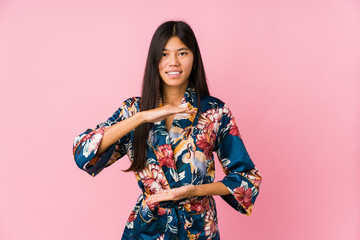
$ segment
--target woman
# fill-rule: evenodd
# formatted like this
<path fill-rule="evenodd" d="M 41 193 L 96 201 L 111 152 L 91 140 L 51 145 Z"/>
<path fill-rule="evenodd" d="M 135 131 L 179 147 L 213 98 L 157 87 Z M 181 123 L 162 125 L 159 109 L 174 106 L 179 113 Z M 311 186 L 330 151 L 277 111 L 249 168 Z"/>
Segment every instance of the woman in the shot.
<path fill-rule="evenodd" d="M 213 195 L 219 195 L 236 210 L 250 216 L 261 182 L 261 176 L 248 155 L 231 112 L 226 104 L 217 98 L 209 96 L 202 59 L 194 33 L 186 23 L 179 21 L 171 21 L 161 24 L 155 32 L 150 45 L 143 81 L 141 98 L 135 97 L 125 100 L 120 108 L 106 121 L 97 125 L 95 129 L 89 129 L 75 138 L 73 151 L 76 162 L 79 167 L 94 176 L 126 154 L 132 162 L 128 170 L 134 172 L 142 192 L 126 224 L 122 239 L 220 239 L 215 203 Z M 226 176 L 221 182 L 213 182 L 215 174 L 213 152 L 217 154 Z"/>

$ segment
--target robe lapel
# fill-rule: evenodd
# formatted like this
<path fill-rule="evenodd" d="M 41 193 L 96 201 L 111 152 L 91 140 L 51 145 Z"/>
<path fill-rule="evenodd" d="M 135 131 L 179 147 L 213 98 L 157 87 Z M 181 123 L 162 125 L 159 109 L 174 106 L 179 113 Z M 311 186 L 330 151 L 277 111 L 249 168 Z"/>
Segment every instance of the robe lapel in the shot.
<path fill-rule="evenodd" d="M 166 130 L 165 120 L 159 121 L 154 123 L 150 136 L 150 146 L 149 150 L 152 150 L 152 154 L 148 152 L 148 156 L 155 154 L 158 163 L 162 169 L 171 188 L 181 187 L 181 183 L 179 177 L 177 160 L 176 151 L 174 151 L 179 144 L 188 138 L 192 130 L 192 126 L 197 115 L 197 112 L 191 115 L 187 114 L 177 114 L 174 119 L 171 127 L 169 131 Z M 185 92 L 184 96 L 181 101 L 181 107 L 186 107 L 197 110 L 198 105 L 197 93 L 193 87 L 189 86 Z M 160 102 L 159 106 L 162 106 L 162 100 L 160 95 Z M 179 164 L 182 165 L 181 158 Z"/>
<path fill-rule="evenodd" d="M 177 114 L 175 117 L 170 130 L 169 132 L 170 140 L 172 145 L 173 151 L 181 141 L 188 138 L 193 124 L 197 114 L 197 94 L 195 90 L 191 87 L 188 87 L 187 91 L 185 93 L 180 106 L 183 107 L 196 110 L 196 113 L 190 115 L 188 114 Z"/>

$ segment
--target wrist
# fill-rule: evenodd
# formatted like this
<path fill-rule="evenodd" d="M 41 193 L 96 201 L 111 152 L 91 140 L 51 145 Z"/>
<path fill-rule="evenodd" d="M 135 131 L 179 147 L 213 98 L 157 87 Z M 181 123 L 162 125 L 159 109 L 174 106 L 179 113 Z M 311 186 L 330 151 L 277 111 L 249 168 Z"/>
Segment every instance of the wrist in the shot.
<path fill-rule="evenodd" d="M 201 196 L 201 185 L 190 185 L 192 186 L 191 197 Z"/>
<path fill-rule="evenodd" d="M 136 112 L 136 116 L 137 116 L 139 121 L 139 125 L 140 125 L 147 122 L 145 116 L 146 115 L 142 112 L 138 112 L 137 114 Z"/>

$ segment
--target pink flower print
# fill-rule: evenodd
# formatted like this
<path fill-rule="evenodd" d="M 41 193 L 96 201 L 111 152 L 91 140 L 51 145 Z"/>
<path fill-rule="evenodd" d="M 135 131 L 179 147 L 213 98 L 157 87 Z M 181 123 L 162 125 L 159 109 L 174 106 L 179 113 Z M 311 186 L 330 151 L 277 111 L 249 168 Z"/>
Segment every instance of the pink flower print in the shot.
<path fill-rule="evenodd" d="M 234 118 L 231 118 L 230 123 L 229 122 L 230 127 L 229 134 L 235 136 L 239 136 L 240 134 L 240 133 L 237 126 L 235 121 Z"/>
<path fill-rule="evenodd" d="M 157 238 L 156 240 L 164 240 L 165 234 L 164 232 L 164 234 Z"/>
<path fill-rule="evenodd" d="M 136 216 L 136 212 L 134 211 L 132 211 L 128 219 L 128 222 L 131 222 L 135 220 Z"/>
<path fill-rule="evenodd" d="M 98 149 L 98 147 L 102 139 L 102 135 L 96 135 L 96 134 L 91 137 L 89 142 L 87 146 L 88 146 L 87 150 L 88 152 L 92 152 Z"/>
<path fill-rule="evenodd" d="M 203 205 L 202 207 L 201 203 L 192 203 L 190 208 L 191 210 L 196 212 L 197 213 L 201 213 L 203 210 Z"/>
<path fill-rule="evenodd" d="M 212 149 L 214 145 L 216 137 L 216 135 L 215 133 L 211 131 L 212 132 L 205 132 L 196 135 L 197 140 L 196 145 L 201 149 L 202 149 L 207 157 L 208 158 L 209 158 L 212 151 Z"/>
<path fill-rule="evenodd" d="M 155 181 L 155 180 L 148 169 L 144 169 L 137 174 L 139 178 L 142 182 L 146 190 L 149 194 L 155 193 L 160 190 L 161 190 L 161 186 L 156 182 Z"/>
<path fill-rule="evenodd" d="M 204 131 L 214 131 L 216 134 L 219 128 L 219 123 L 221 119 L 221 117 L 216 109 L 212 108 L 214 109 L 209 109 L 209 110 L 202 114 L 197 125 L 197 128 Z"/>
<path fill-rule="evenodd" d="M 233 116 L 229 108 L 228 109 L 228 105 L 225 104 L 223 107 L 223 111 L 222 114 L 226 114 L 228 118 L 231 118 L 229 119 L 233 118 Z"/>
<path fill-rule="evenodd" d="M 252 198 L 252 192 L 251 188 L 247 188 L 246 191 L 244 187 L 238 187 L 234 189 L 233 190 L 235 197 L 235 199 L 240 203 L 245 210 L 249 208 L 252 204 L 251 200 Z"/>
<path fill-rule="evenodd" d="M 198 214 L 202 212 L 210 207 L 209 204 L 208 199 L 209 198 L 205 197 L 200 200 L 196 199 L 195 201 L 191 200 L 190 201 L 191 205 L 190 209 L 193 211 L 196 211 L 197 215 Z"/>
<path fill-rule="evenodd" d="M 206 213 L 205 218 L 204 231 L 205 229 L 205 236 L 211 238 L 216 232 L 216 224 L 214 220 L 215 215 L 215 211 L 213 209 L 209 209 Z"/>
<path fill-rule="evenodd" d="M 143 203 L 146 204 L 152 212 L 153 211 L 154 211 L 156 206 L 160 203 L 151 203 L 153 204 Z"/>
<path fill-rule="evenodd" d="M 143 176 L 145 177 L 141 177 L 141 180 L 144 185 L 144 187 L 150 192 L 152 192 L 156 189 L 151 190 L 151 185 L 152 187 L 153 182 L 155 182 L 155 180 L 149 176 Z"/>
<path fill-rule="evenodd" d="M 246 172 L 242 172 L 242 174 L 252 182 L 252 184 L 258 188 L 259 188 L 262 181 L 262 175 L 261 177 L 260 173 L 256 167 L 255 167 L 249 171 Z"/>
<path fill-rule="evenodd" d="M 82 142 L 83 142 L 91 138 L 92 137 L 94 136 L 92 135 L 98 134 L 98 133 L 102 135 L 104 134 L 106 128 L 107 130 L 108 126 L 103 126 L 105 127 L 101 127 L 92 131 L 87 134 L 86 135 L 83 139 L 82 137 Z"/>
<path fill-rule="evenodd" d="M 164 208 L 159 206 L 158 209 L 158 215 L 161 216 L 167 213 L 168 209 L 169 208 Z"/>
<path fill-rule="evenodd" d="M 160 184 L 154 180 L 151 176 L 146 176 L 141 179 L 142 183 L 143 181 L 144 186 L 149 194 L 154 194 L 162 189 Z"/>
<path fill-rule="evenodd" d="M 169 186 L 164 174 L 160 168 L 160 166 L 155 164 L 148 164 L 147 167 L 140 171 L 136 173 L 137 179 L 142 182 L 145 188 L 147 193 L 152 194 L 156 193 L 161 190 L 164 189 L 169 189 Z"/>
<path fill-rule="evenodd" d="M 149 164 L 149 166 L 151 173 L 152 176 L 155 181 L 158 182 L 161 187 L 161 189 L 169 189 L 169 186 L 164 174 L 162 170 L 161 170 L 159 165 L 151 164 Z"/>
<path fill-rule="evenodd" d="M 153 181 L 149 187 L 150 192 L 154 194 L 161 190 L 162 190 L 161 186 L 158 182 L 154 181 Z"/>
<path fill-rule="evenodd" d="M 165 166 L 169 168 L 176 168 L 174 159 L 173 155 L 173 151 L 170 144 L 165 144 L 158 147 L 158 151 L 156 151 L 156 155 L 158 159 L 159 163 L 161 167 Z"/>

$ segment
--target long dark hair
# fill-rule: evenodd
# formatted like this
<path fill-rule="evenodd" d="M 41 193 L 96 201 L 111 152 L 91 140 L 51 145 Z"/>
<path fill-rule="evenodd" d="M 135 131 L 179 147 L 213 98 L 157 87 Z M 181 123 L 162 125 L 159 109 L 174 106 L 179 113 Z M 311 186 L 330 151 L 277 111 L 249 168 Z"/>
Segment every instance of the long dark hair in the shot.
<path fill-rule="evenodd" d="M 142 86 L 142 93 L 140 103 L 140 111 L 144 111 L 153 109 L 159 106 L 159 97 L 161 93 L 162 81 L 159 72 L 159 65 L 164 47 L 169 38 L 173 36 L 177 36 L 192 52 L 194 57 L 193 62 L 193 68 L 189 78 L 189 82 L 196 90 L 199 96 L 204 95 L 209 95 L 209 92 L 202 60 L 198 44 L 195 36 L 192 30 L 188 24 L 182 21 L 167 21 L 160 25 L 155 32 L 152 38 L 149 49 L 146 64 Z M 146 154 L 147 142 L 150 130 L 154 123 L 145 123 L 140 125 L 134 130 L 133 143 L 134 157 L 131 166 L 126 171 L 139 171 L 145 168 L 146 162 Z"/>

